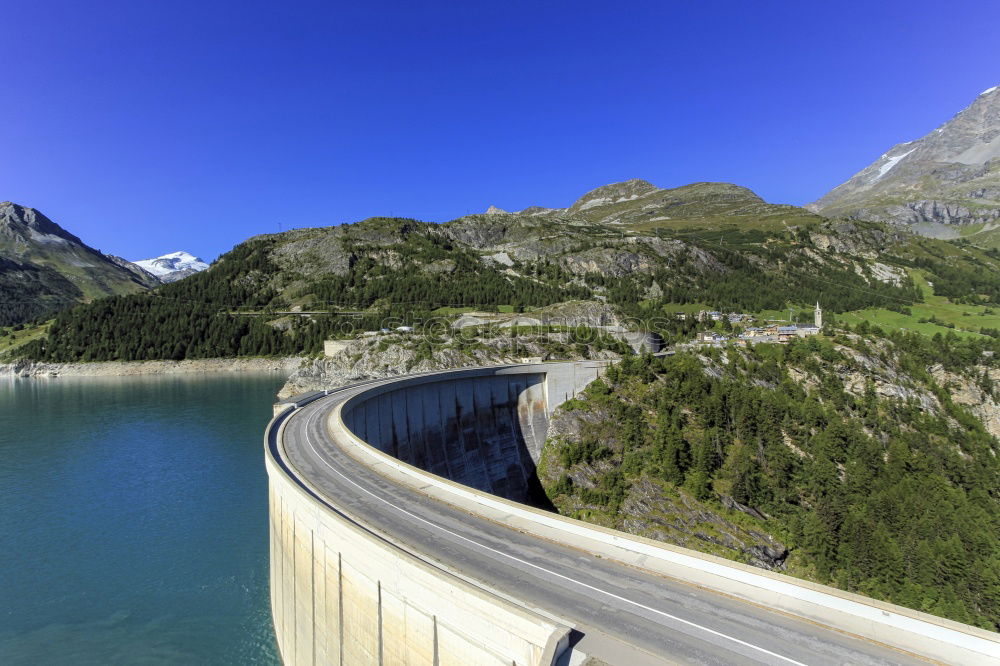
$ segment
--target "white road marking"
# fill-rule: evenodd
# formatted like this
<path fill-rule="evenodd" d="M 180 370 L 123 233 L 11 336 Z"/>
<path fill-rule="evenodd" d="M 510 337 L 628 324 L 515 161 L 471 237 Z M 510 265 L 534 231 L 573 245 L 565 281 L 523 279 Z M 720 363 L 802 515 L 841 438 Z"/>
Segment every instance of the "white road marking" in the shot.
<path fill-rule="evenodd" d="M 685 619 L 582 582 L 486 545 L 447 529 L 398 506 L 365 488 L 347 476 L 331 464 L 313 445 L 307 426 L 306 433 L 306 441 L 315 456 L 341 478 L 373 498 L 391 507 L 397 511 L 440 531 L 485 550 L 546 573 L 581 587 L 672 620 L 757 651 L 796 666 L 807 666 L 807 665 L 753 644 Z M 325 414 L 324 410 L 317 409 L 315 415 L 309 416 L 309 425 L 313 426 L 318 415 Z"/>

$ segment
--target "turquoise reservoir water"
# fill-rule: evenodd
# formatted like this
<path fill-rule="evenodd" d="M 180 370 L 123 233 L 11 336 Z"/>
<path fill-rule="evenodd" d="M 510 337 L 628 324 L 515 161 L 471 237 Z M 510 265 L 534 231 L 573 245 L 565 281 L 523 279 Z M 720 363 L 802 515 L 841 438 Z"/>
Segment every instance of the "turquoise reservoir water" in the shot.
<path fill-rule="evenodd" d="M 262 436 L 281 377 L 275 375 L 173 376 L 104 379 L 0 380 L 0 664 L 278 664 L 268 605 L 267 485 L 263 463 Z"/>

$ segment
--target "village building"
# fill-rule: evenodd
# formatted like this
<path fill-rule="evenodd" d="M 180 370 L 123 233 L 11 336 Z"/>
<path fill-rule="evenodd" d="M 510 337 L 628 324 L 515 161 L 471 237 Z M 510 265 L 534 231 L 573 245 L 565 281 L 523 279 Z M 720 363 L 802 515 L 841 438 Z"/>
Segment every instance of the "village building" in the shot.
<path fill-rule="evenodd" d="M 746 346 L 749 344 L 770 344 L 779 343 L 778 335 L 768 335 L 761 332 L 753 335 L 740 334 L 739 338 L 741 346 Z"/>
<path fill-rule="evenodd" d="M 798 326 L 794 325 L 788 326 L 778 326 L 776 332 L 779 342 L 786 342 L 793 337 L 798 337 Z"/>
<path fill-rule="evenodd" d="M 697 338 L 697 342 L 703 344 L 722 344 L 728 341 L 729 338 L 713 331 L 706 331 L 698 334 Z"/>
<path fill-rule="evenodd" d="M 800 325 L 796 327 L 796 334 L 800 337 L 805 337 L 813 335 L 817 335 L 820 331 L 820 329 L 813 325 Z"/>
<path fill-rule="evenodd" d="M 763 327 L 749 327 L 734 339 L 735 344 L 742 346 L 749 344 L 786 343 L 795 338 L 802 338 L 820 334 L 822 326 L 822 311 L 817 301 L 814 316 L 814 324 L 784 324 L 777 322 L 772 322 Z M 730 340 L 724 336 L 712 331 L 706 331 L 698 334 L 697 342 L 703 344 L 723 345 Z M 735 317 L 745 317 L 749 319 L 750 315 L 731 314 L 726 316 L 732 323 Z M 698 319 L 702 319 L 702 315 L 708 316 L 712 314 L 703 310 Z"/>

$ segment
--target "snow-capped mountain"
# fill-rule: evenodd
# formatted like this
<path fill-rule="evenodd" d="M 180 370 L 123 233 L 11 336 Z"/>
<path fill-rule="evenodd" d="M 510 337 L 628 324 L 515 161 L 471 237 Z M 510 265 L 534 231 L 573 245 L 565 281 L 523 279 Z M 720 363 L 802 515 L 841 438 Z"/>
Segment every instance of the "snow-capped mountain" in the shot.
<path fill-rule="evenodd" d="M 183 251 L 179 251 L 155 258 L 135 261 L 133 263 L 155 276 L 162 282 L 166 283 L 176 281 L 193 274 L 207 269 L 209 265 L 201 259 Z"/>

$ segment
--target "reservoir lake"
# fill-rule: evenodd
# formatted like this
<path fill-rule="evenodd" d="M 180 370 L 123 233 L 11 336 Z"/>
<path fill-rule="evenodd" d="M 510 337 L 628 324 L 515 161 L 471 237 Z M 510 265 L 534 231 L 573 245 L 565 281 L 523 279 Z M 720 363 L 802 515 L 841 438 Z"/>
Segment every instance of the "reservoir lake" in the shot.
<path fill-rule="evenodd" d="M 269 608 L 267 480 L 263 463 L 263 433 L 283 374 L 219 374 L 100 378 L 0 379 L 0 663 L 6 666 L 48 664 L 278 664 Z"/>

